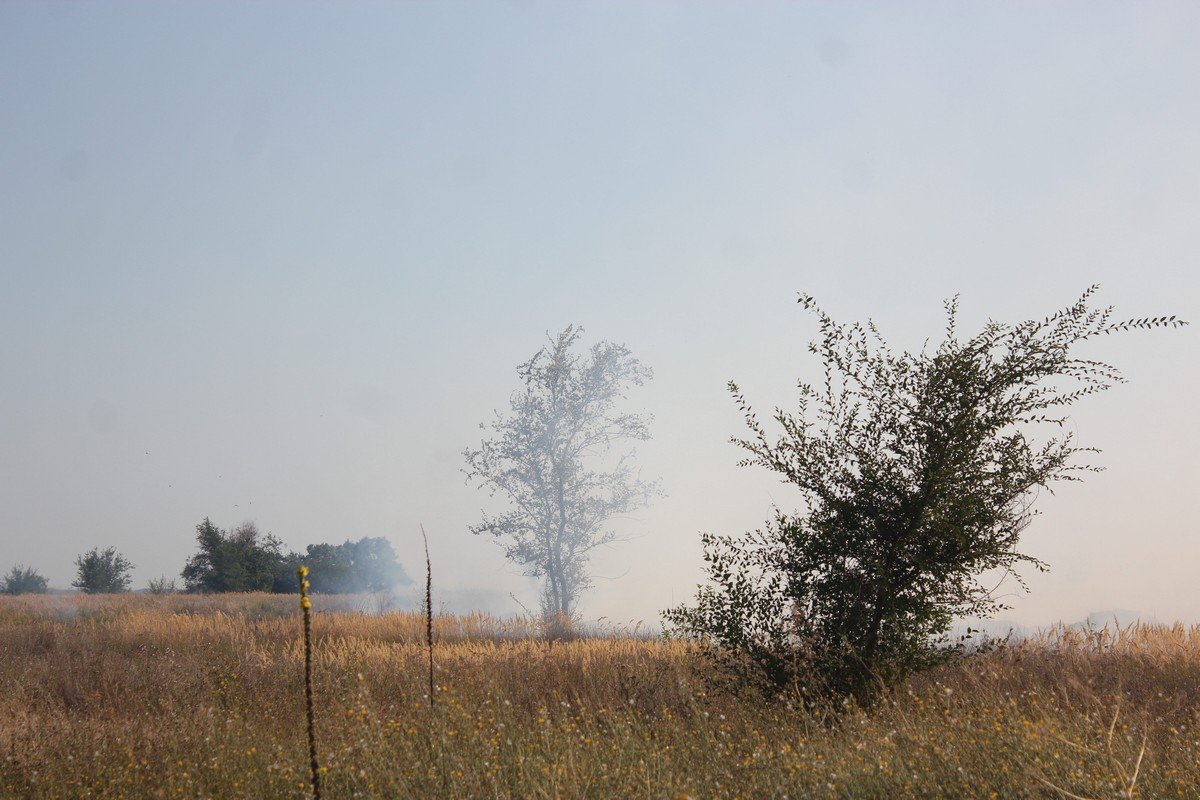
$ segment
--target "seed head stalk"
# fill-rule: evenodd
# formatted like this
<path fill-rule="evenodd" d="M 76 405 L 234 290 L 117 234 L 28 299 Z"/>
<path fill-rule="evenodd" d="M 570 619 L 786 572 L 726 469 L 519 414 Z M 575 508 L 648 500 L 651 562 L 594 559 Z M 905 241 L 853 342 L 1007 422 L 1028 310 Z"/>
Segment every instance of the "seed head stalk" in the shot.
<path fill-rule="evenodd" d="M 312 642 L 311 603 L 308 594 L 310 584 L 307 578 L 309 569 L 305 566 L 300 566 L 297 571 L 300 595 L 300 604 L 303 615 L 305 681 L 307 731 L 312 789 L 314 800 L 321 800 L 320 770 L 315 739 L 315 723 L 312 678 Z"/>
<path fill-rule="evenodd" d="M 433 624 L 431 564 L 429 554 L 427 537 L 422 524 L 421 531 L 423 536 L 427 570 L 425 601 L 428 662 L 429 699 L 431 708 L 435 705 L 434 663 L 433 648 Z"/>

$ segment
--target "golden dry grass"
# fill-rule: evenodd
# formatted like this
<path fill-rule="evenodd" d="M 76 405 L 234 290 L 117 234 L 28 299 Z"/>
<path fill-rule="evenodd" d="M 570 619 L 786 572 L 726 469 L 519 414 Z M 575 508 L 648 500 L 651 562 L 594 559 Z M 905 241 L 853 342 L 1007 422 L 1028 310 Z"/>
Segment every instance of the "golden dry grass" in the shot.
<path fill-rule="evenodd" d="M 870 713 L 851 710 L 832 721 L 750 699 L 707 693 L 694 654 L 683 644 L 614 636 L 548 644 L 526 623 L 478 616 L 437 618 L 438 705 L 429 709 L 420 614 L 365 614 L 370 599 L 316 597 L 315 606 L 317 726 L 326 798 L 529 797 L 742 797 L 843 798 L 1200 797 L 1200 629 L 1145 627 L 1090 636 L 1065 629 L 915 678 Z M 0 608 L 0 796 L 24 798 L 128 797 L 297 798 L 308 796 L 301 629 L 295 597 L 222 596 L 4 598 Z"/>

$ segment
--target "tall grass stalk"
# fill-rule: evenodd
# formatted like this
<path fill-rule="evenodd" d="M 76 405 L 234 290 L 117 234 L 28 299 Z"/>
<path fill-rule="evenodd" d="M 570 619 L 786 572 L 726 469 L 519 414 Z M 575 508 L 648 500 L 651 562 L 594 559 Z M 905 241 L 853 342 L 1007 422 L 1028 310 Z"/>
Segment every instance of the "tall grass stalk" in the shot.
<path fill-rule="evenodd" d="M 318 759 L 315 736 L 315 722 L 312 677 L 312 642 L 311 601 L 308 596 L 309 582 L 307 578 L 308 570 L 307 566 L 300 566 L 297 571 L 300 595 L 300 604 L 303 616 L 306 713 L 307 732 L 312 789 L 314 800 L 321 800 L 321 772 Z"/>
<path fill-rule="evenodd" d="M 426 634 L 426 640 L 428 655 L 428 670 L 429 698 L 431 709 L 435 703 L 434 664 L 433 659 L 433 630 L 431 564 L 428 547 L 427 537 L 422 523 L 421 528 L 424 544 L 427 572 L 425 600 Z"/>

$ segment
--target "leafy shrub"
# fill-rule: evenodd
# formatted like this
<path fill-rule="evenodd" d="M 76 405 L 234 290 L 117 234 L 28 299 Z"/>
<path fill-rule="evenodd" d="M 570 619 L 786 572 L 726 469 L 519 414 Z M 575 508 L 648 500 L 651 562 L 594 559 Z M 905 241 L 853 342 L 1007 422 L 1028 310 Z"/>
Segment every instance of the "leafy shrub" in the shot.
<path fill-rule="evenodd" d="M 130 571 L 134 565 L 126 559 L 112 546 L 103 549 L 95 548 L 76 558 L 77 576 L 72 586 L 87 594 L 98 594 L 121 593 L 129 590 L 131 582 Z"/>
<path fill-rule="evenodd" d="M 6 576 L 0 579 L 0 594 L 14 595 L 29 594 L 45 594 L 48 590 L 48 581 L 33 568 L 22 565 L 15 565 Z"/>
<path fill-rule="evenodd" d="M 148 583 L 147 590 L 150 594 L 161 595 L 173 594 L 177 592 L 177 586 L 175 580 L 161 575 L 158 579 L 150 579 Z"/>
<path fill-rule="evenodd" d="M 272 589 L 282 560 L 281 543 L 272 535 L 261 535 L 253 523 L 248 522 L 229 532 L 220 529 L 206 517 L 196 528 L 197 552 L 189 558 L 181 574 L 188 592 L 268 591 Z"/>
<path fill-rule="evenodd" d="M 801 382 L 798 412 L 774 411 L 780 434 L 770 436 L 734 382 L 729 385 L 751 432 L 749 439 L 733 441 L 750 454 L 741 464 L 771 469 L 798 490 L 805 511 L 791 515 L 777 508 L 764 528 L 741 537 L 703 535 L 704 555 L 711 584 L 700 588 L 695 604 L 669 610 L 664 616 L 677 633 L 703 638 L 730 675 L 773 692 L 790 691 L 812 698 L 850 695 L 868 701 L 876 690 L 938 660 L 955 616 L 985 617 L 1003 608 L 979 576 L 997 571 L 1020 581 L 1019 567 L 1046 568 L 1042 562 L 1018 551 L 1019 536 L 1033 518 L 1036 491 L 1099 469 L 1076 459 L 1095 449 L 1077 446 L 1070 431 L 1038 441 L 1036 434 L 1048 425 L 1062 431 L 1062 409 L 1123 379 L 1115 366 L 1073 355 L 1076 346 L 1107 333 L 1185 325 L 1173 317 L 1111 322 L 1112 308 L 1091 308 L 1094 285 L 1074 304 L 1046 318 L 1012 325 L 989 321 L 978 335 L 961 342 L 956 331 L 957 299 L 948 301 L 945 337 L 934 351 L 894 353 L 873 324 L 837 324 L 806 295 L 799 303 L 819 319 L 819 336 L 808 349 L 822 361 L 823 381 L 816 386 Z"/>

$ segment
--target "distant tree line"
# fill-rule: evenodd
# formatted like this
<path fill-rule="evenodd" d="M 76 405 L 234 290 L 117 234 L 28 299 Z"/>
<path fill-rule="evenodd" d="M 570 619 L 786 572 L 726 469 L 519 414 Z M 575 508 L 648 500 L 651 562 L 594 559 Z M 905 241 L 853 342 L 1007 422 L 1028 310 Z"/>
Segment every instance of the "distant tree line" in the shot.
<path fill-rule="evenodd" d="M 230 531 L 222 531 L 206 517 L 196 528 L 197 551 L 188 561 L 181 574 L 188 592 L 266 591 L 271 592 L 291 592 L 296 590 L 296 570 L 302 563 L 310 568 L 311 591 L 330 593 L 353 593 L 382 591 L 411 582 L 389 542 L 381 537 L 366 537 L 336 545 L 323 543 L 308 545 L 304 553 L 283 551 L 282 543 L 271 534 L 262 535 L 253 523 L 245 523 Z"/>
<path fill-rule="evenodd" d="M 338 544 L 321 543 L 308 545 L 303 552 L 285 552 L 281 540 L 270 534 L 262 534 L 252 521 L 228 531 L 219 528 L 207 517 L 196 526 L 196 552 L 189 557 L 181 573 L 184 590 L 193 593 L 244 592 L 291 592 L 296 590 L 296 570 L 302 563 L 310 568 L 311 591 L 321 593 L 355 593 L 378 592 L 411 582 L 390 543 L 382 537 L 367 537 Z M 88 594 L 125 593 L 131 589 L 133 564 L 114 547 L 96 548 L 76 557 L 76 577 L 71 587 Z M 30 566 L 16 565 L 0 581 L 0 595 L 43 594 L 49 591 L 48 580 Z M 153 594 L 169 594 L 178 590 L 175 580 L 164 576 L 150 581 L 146 591 Z"/>

